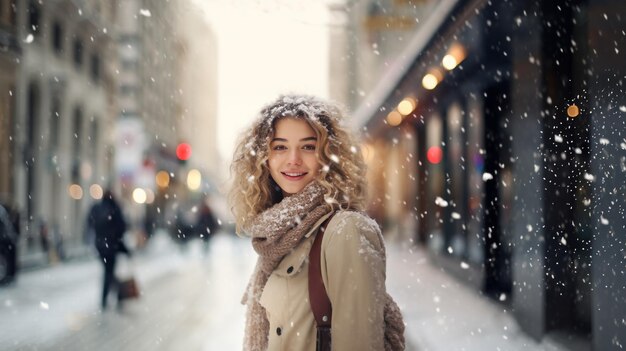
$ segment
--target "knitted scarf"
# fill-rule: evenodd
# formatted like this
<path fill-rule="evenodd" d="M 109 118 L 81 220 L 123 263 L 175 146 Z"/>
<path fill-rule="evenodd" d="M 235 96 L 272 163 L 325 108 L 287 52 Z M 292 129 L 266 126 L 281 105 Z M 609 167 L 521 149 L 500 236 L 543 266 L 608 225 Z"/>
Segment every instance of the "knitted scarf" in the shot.
<path fill-rule="evenodd" d="M 285 198 L 279 203 L 258 215 L 252 222 L 247 231 L 252 237 L 252 244 L 259 257 L 242 300 L 247 307 L 244 343 L 244 351 L 262 351 L 267 349 L 269 326 L 265 309 L 260 305 L 260 298 L 264 287 L 271 274 L 284 257 L 288 254 L 301 242 L 305 235 L 317 221 L 331 210 L 324 201 L 324 188 L 318 183 L 314 181 L 309 184 L 299 193 Z M 386 323 L 385 330 L 385 351 L 404 350 L 404 326 L 399 308 L 386 292 L 385 297 L 384 319 Z"/>

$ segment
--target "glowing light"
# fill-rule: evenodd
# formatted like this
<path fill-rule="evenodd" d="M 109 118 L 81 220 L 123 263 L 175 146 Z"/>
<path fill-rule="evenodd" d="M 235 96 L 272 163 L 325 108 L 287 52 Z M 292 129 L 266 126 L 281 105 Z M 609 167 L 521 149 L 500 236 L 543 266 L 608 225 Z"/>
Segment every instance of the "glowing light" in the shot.
<path fill-rule="evenodd" d="M 458 43 L 454 43 L 448 50 L 445 56 L 443 57 L 442 62 L 443 67 L 447 70 L 452 70 L 456 68 L 466 57 L 466 53 L 465 49 L 462 45 Z"/>
<path fill-rule="evenodd" d="M 439 80 L 434 73 L 428 73 L 423 77 L 422 82 L 423 87 L 429 90 L 433 90 L 438 84 Z"/>
<path fill-rule="evenodd" d="M 187 143 L 181 143 L 177 146 L 176 151 L 176 155 L 180 160 L 184 161 L 189 159 L 191 155 L 191 146 Z"/>
<path fill-rule="evenodd" d="M 456 59 L 453 55 L 449 54 L 448 54 L 444 56 L 442 60 L 442 65 L 448 70 L 453 70 L 458 64 L 457 60 Z"/>
<path fill-rule="evenodd" d="M 68 193 L 71 198 L 75 200 L 79 200 L 82 199 L 83 195 L 83 190 L 81 186 L 77 184 L 71 184 L 68 188 Z"/>
<path fill-rule="evenodd" d="M 97 200 L 102 198 L 103 194 L 103 190 L 101 186 L 97 184 L 92 184 L 89 189 L 89 192 L 92 198 Z"/>
<path fill-rule="evenodd" d="M 146 202 L 147 196 L 145 190 L 141 188 L 137 188 L 133 190 L 132 196 L 134 201 L 139 204 L 143 204 Z"/>
<path fill-rule="evenodd" d="M 416 100 L 410 97 L 406 97 L 408 98 L 403 99 L 398 105 L 397 109 L 400 114 L 404 116 L 406 116 L 413 112 L 417 105 Z"/>
<path fill-rule="evenodd" d="M 164 188 L 168 187 L 170 182 L 170 178 L 169 174 L 165 171 L 162 170 L 157 173 L 155 178 L 156 182 L 156 183 L 159 187 Z"/>
<path fill-rule="evenodd" d="M 428 149 L 427 154 L 427 158 L 430 163 L 434 164 L 438 164 L 441 162 L 443 154 L 441 147 L 437 146 L 433 146 Z"/>
<path fill-rule="evenodd" d="M 568 106 L 567 111 L 567 115 L 571 118 L 579 117 L 580 111 L 579 107 L 575 104 L 571 104 L 573 105 Z"/>
<path fill-rule="evenodd" d="M 202 176 L 200 172 L 196 169 L 193 169 L 188 172 L 187 179 L 187 185 L 190 190 L 196 190 L 200 188 L 202 180 Z"/>
<path fill-rule="evenodd" d="M 402 121 L 402 115 L 398 112 L 394 110 L 389 113 L 386 119 L 389 125 L 394 126 L 398 126 Z"/>

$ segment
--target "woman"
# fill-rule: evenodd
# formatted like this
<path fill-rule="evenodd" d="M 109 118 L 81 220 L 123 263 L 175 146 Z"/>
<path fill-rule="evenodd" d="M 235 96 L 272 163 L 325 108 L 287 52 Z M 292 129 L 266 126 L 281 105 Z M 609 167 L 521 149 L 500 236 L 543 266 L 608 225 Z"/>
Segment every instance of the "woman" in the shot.
<path fill-rule="evenodd" d="M 247 305 L 244 350 L 316 350 L 316 323 L 309 300 L 309 252 L 321 227 L 325 227 L 319 258 L 322 282 L 332 306 L 331 334 L 333 350 L 404 350 L 404 326 L 399 309 L 385 290 L 385 251 L 382 236 L 376 223 L 362 212 L 365 188 L 365 167 L 358 147 L 340 122 L 341 114 L 338 108 L 315 97 L 291 95 L 280 97 L 261 111 L 260 116 L 237 146 L 231 168 L 234 178 L 230 198 L 238 233 L 245 232 L 252 237 L 253 246 L 259 257 L 242 302 Z"/>

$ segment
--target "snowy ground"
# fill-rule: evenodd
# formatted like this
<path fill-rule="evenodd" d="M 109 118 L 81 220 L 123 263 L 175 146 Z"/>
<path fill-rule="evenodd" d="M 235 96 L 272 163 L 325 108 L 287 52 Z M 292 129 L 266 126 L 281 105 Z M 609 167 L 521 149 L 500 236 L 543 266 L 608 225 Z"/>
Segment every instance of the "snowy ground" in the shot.
<path fill-rule="evenodd" d="M 501 305 L 479 294 L 431 264 L 423 250 L 399 245 L 388 245 L 387 284 L 391 294 L 397 301 L 405 319 L 408 345 L 407 350 L 422 350 L 426 351 L 451 350 L 565 350 L 565 348 L 551 341 L 536 342 L 522 331 L 512 315 Z"/>
<path fill-rule="evenodd" d="M 151 241 L 146 250 L 135 256 L 135 272 L 142 290 L 141 298 L 126 304 L 121 312 L 113 307 L 103 313 L 98 308 L 102 269 L 97 259 L 71 262 L 23 273 L 14 285 L 0 288 L 0 350 L 241 350 L 244 310 L 239 301 L 253 267 L 255 257 L 248 241 L 222 233 L 215 238 L 206 252 L 201 242 L 192 242 L 183 251 L 163 233 L 159 233 Z M 391 244 L 388 248 L 388 288 L 401 307 L 407 326 L 408 350 L 562 350 L 556 344 L 549 342 L 537 343 L 522 332 L 512 316 L 499 305 L 481 296 L 430 264 L 422 251 Z"/>
<path fill-rule="evenodd" d="M 230 235 L 220 235 L 215 237 L 206 253 L 201 242 L 192 242 L 183 252 L 163 234 L 155 236 L 148 249 L 135 257 L 135 273 L 142 291 L 141 299 L 127 303 L 120 313 L 115 308 L 115 303 L 104 313 L 98 311 L 102 269 L 97 260 L 73 262 L 22 274 L 14 285 L 0 289 L 0 350 L 239 350 L 243 332 L 243 307 L 238 303 L 248 277 L 251 272 L 254 258 L 247 242 Z"/>

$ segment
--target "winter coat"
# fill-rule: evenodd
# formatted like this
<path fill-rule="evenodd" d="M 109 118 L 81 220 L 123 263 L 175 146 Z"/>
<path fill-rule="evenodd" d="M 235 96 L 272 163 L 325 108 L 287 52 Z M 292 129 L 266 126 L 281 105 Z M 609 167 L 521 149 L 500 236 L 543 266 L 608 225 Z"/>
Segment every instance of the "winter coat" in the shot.
<path fill-rule="evenodd" d="M 349 211 L 338 211 L 328 224 L 321 245 L 321 258 L 320 263 L 323 281 L 332 305 L 332 321 L 331 330 L 333 350 L 384 350 L 384 322 L 383 315 L 385 287 L 385 271 L 384 248 L 378 227 L 372 219 L 360 213 Z M 317 222 L 306 235 L 304 240 L 289 254 L 285 256 L 270 276 L 261 296 L 260 303 L 266 310 L 270 326 L 268 350 L 315 350 L 316 342 L 316 324 L 310 307 L 308 285 L 308 257 L 311 246 L 320 226 L 330 215 L 326 215 Z"/>
<path fill-rule="evenodd" d="M 109 255 L 114 254 L 120 251 L 128 253 L 127 249 L 122 241 L 124 233 L 127 229 L 127 225 L 122 213 L 121 209 L 113 199 L 106 198 L 98 203 L 94 204 L 89 213 L 88 220 L 88 226 L 94 230 L 95 234 L 95 245 L 98 251 L 102 255 Z"/>

